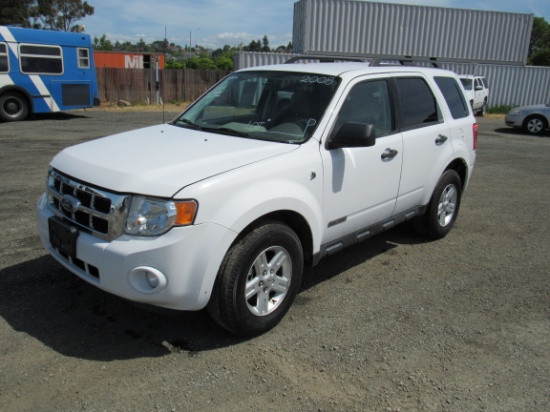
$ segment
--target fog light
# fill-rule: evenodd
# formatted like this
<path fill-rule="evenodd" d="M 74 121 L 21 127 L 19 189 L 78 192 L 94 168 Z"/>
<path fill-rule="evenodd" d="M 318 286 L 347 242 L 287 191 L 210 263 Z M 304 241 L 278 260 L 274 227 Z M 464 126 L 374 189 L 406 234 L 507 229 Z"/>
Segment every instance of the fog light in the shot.
<path fill-rule="evenodd" d="M 153 294 L 158 293 L 166 287 L 167 283 L 167 278 L 160 270 L 150 267 L 141 266 L 133 269 L 128 276 L 128 280 L 133 289 L 141 293 L 148 294 Z"/>
<path fill-rule="evenodd" d="M 149 284 L 153 289 L 157 287 L 159 284 L 159 280 L 157 276 L 154 273 L 147 271 L 146 275 L 146 279 Z"/>

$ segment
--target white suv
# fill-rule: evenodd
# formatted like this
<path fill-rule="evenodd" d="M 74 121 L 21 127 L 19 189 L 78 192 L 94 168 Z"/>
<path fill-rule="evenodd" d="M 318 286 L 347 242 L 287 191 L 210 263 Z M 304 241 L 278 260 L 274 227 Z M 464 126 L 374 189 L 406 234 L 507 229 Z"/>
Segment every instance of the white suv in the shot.
<path fill-rule="evenodd" d="M 247 69 L 230 74 L 170 123 L 102 138 L 65 149 L 52 160 L 45 192 L 37 204 L 40 237 L 47 250 L 64 266 L 84 280 L 104 290 L 130 300 L 180 310 L 200 310 L 206 306 L 217 323 L 236 334 L 254 336 L 275 327 L 289 309 L 300 286 L 303 267 L 317 264 L 322 258 L 410 219 L 421 233 L 435 239 L 445 236 L 452 228 L 459 210 L 461 197 L 469 181 L 476 157 L 477 124 L 469 109 L 457 76 L 450 71 L 428 68 L 383 66 L 373 68 L 364 63 L 298 63 Z"/>
<path fill-rule="evenodd" d="M 488 106 L 489 90 L 487 82 L 485 78 L 481 76 L 467 75 L 461 75 L 460 79 L 465 91 L 466 98 L 470 105 L 474 113 L 476 113 L 481 116 L 486 116 Z"/>

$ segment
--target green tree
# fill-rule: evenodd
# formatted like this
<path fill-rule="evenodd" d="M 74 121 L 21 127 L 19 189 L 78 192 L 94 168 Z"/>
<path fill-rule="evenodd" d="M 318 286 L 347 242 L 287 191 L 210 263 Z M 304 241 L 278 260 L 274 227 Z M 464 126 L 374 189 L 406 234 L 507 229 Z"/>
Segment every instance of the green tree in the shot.
<path fill-rule="evenodd" d="M 165 68 L 168 69 L 175 69 L 177 70 L 185 68 L 183 63 L 176 60 L 170 60 L 165 63 Z"/>
<path fill-rule="evenodd" d="M 36 26 L 46 29 L 62 31 L 70 31 L 74 29 L 75 23 L 88 15 L 93 15 L 94 9 L 87 1 L 77 0 L 34 0 L 29 12 Z"/>
<path fill-rule="evenodd" d="M 20 25 L 24 27 L 31 27 L 30 18 L 31 17 L 30 10 L 34 0 L 0 0 L 0 25 Z"/>
<path fill-rule="evenodd" d="M 262 46 L 261 51 L 264 52 L 269 52 L 271 51 L 269 45 L 269 41 L 267 35 L 264 35 L 263 39 L 262 40 Z"/>
<path fill-rule="evenodd" d="M 531 55 L 529 59 L 529 64 L 535 66 L 550 66 L 550 47 L 539 50 Z"/>
<path fill-rule="evenodd" d="M 538 66 L 550 66 L 550 24 L 540 17 L 534 17 L 533 26 L 529 46 L 529 51 L 528 64 Z"/>
<path fill-rule="evenodd" d="M 190 69 L 207 70 L 216 70 L 217 68 L 215 64 L 211 59 L 207 58 L 191 57 L 193 58 L 188 59 L 186 63 L 186 67 Z"/>
<path fill-rule="evenodd" d="M 93 46 L 94 50 L 108 51 L 112 51 L 113 50 L 113 46 L 110 40 L 106 39 L 106 35 L 104 34 L 99 38 L 96 36 L 94 37 L 93 42 Z"/>
<path fill-rule="evenodd" d="M 217 68 L 221 70 L 225 70 L 229 71 L 233 70 L 233 60 L 227 56 L 225 55 L 221 55 L 223 56 L 218 57 L 214 62 Z"/>

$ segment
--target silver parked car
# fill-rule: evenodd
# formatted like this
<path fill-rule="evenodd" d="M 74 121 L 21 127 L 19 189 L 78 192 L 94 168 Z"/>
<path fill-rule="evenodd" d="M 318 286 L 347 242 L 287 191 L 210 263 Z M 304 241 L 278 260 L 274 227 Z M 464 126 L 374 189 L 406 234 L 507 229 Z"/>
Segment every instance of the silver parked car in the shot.
<path fill-rule="evenodd" d="M 528 133 L 536 135 L 540 134 L 545 130 L 549 130 L 550 118 L 550 103 L 543 104 L 517 107 L 513 109 L 506 115 L 505 120 L 506 125 L 523 129 Z"/>

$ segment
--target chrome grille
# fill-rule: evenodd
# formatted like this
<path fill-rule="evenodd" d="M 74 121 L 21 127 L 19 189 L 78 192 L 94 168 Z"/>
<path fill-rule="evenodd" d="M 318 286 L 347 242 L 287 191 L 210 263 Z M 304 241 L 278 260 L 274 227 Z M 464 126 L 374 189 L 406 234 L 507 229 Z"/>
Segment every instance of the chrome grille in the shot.
<path fill-rule="evenodd" d="M 84 184 L 58 172 L 53 168 L 49 170 L 48 185 L 48 206 L 53 213 L 72 222 L 81 228 L 99 238 L 110 241 L 122 235 L 124 227 L 124 221 L 127 210 L 128 196 L 113 193 Z"/>

